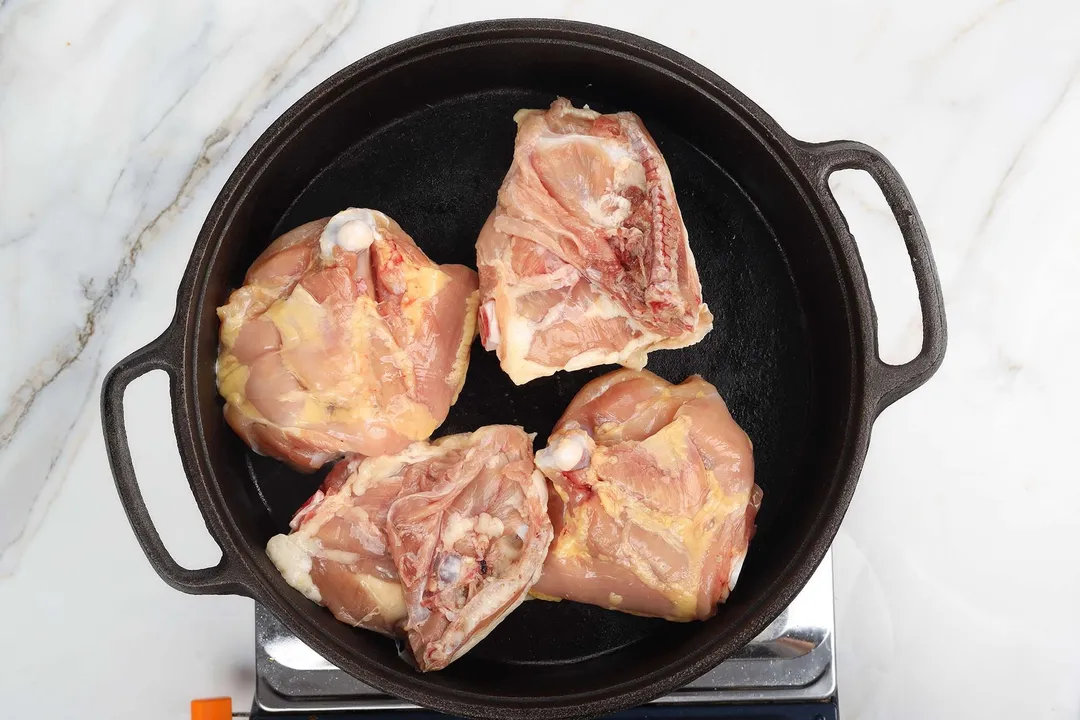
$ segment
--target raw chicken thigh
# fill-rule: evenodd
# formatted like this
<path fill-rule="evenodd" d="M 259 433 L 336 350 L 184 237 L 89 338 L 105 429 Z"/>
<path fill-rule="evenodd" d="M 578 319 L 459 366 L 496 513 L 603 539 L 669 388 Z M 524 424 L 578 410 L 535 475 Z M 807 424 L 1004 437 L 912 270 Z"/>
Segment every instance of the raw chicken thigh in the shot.
<path fill-rule="evenodd" d="M 548 110 L 520 110 L 515 116 L 518 127 L 513 163 L 499 191 L 497 205 L 477 240 L 477 260 L 480 273 L 480 334 L 486 349 L 496 351 L 503 368 L 517 385 L 555 372 L 611 363 L 641 369 L 651 349 L 684 347 L 698 342 L 712 327 L 712 316 L 702 300 L 698 275 L 666 162 L 638 116 L 628 112 L 606 115 L 572 106 L 568 100 L 559 97 Z"/>
<path fill-rule="evenodd" d="M 554 485 L 550 509 L 556 533 L 540 580 L 532 590 L 539 598 L 575 600 L 636 614 L 682 621 L 710 618 L 735 585 L 752 535 L 763 492 L 755 484 L 751 441 L 733 420 L 716 389 L 697 375 L 675 386 L 646 371 L 620 370 L 592 381 L 579 392 L 555 428 L 547 448 L 537 453 L 537 464 Z"/>
<path fill-rule="evenodd" d="M 321 490 L 294 516 L 291 535 L 272 537 L 266 550 L 288 583 L 311 599 L 326 606 L 343 622 L 391 635 L 407 637 L 420 670 L 439 670 L 468 651 L 524 600 L 540 573 L 553 533 L 547 510 L 547 488 L 542 474 L 534 467 L 531 436 L 515 426 L 488 426 L 470 434 L 451 435 L 431 443 L 417 442 L 398 455 L 343 461 L 334 468 Z"/>
<path fill-rule="evenodd" d="M 321 489 L 298 510 L 290 524 L 291 534 L 272 537 L 267 546 L 267 553 L 288 583 L 311 600 L 328 607 L 337 619 L 348 624 L 393 636 L 403 636 L 406 611 L 404 594 L 391 554 L 385 530 L 387 513 L 400 492 L 402 483 L 401 470 L 410 460 L 425 455 L 425 446 L 419 443 L 400 455 L 365 459 L 357 457 L 340 461 L 326 478 Z"/>
<path fill-rule="evenodd" d="M 553 533 L 547 510 L 547 488 L 543 477 L 533 464 L 532 436 L 515 426 L 489 426 L 472 433 L 441 438 L 432 445 L 433 454 L 428 461 L 411 465 L 405 470 L 402 495 L 390 508 L 386 531 L 405 593 L 408 621 L 406 628 L 412 652 L 421 671 L 439 670 L 468 651 L 521 603 L 539 577 Z"/>
<path fill-rule="evenodd" d="M 463 385 L 476 325 L 477 273 L 461 265 L 435 265 L 394 221 L 378 211 L 350 208 L 332 217 L 303 225 L 277 238 L 251 266 L 241 286 L 218 311 L 221 324 L 217 377 L 228 423 L 253 449 L 309 471 L 349 452 L 372 456 L 399 452 L 413 441 L 425 439 L 441 424 Z"/>

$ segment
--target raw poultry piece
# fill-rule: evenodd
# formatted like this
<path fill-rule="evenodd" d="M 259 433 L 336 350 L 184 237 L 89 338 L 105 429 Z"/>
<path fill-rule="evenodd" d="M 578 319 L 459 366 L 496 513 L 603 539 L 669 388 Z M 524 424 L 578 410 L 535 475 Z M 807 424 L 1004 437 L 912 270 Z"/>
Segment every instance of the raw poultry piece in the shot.
<path fill-rule="evenodd" d="M 752 535 L 763 492 L 755 484 L 751 441 L 733 420 L 715 387 L 696 375 L 675 386 L 646 371 L 619 370 L 588 383 L 573 400 L 551 435 L 547 448 L 537 453 L 537 465 L 555 486 L 549 503 L 556 536 L 533 594 L 547 599 L 568 599 L 637 614 L 681 621 L 710 618 L 735 585 Z"/>
<path fill-rule="evenodd" d="M 644 367 L 649 350 L 684 347 L 698 342 L 712 327 L 712 316 L 702 300 L 700 282 L 666 162 L 638 116 L 627 112 L 606 115 L 572 106 L 566 98 L 558 98 L 548 110 L 521 110 L 514 116 L 518 126 L 513 163 L 499 191 L 497 206 L 481 231 L 476 245 L 480 278 L 480 334 L 486 349 L 496 351 L 503 368 L 517 385 L 564 370 L 614 363 L 637 369 Z"/>
<path fill-rule="evenodd" d="M 221 322 L 217 378 L 228 424 L 256 451 L 282 460 L 307 472 L 349 452 L 372 456 L 399 452 L 413 441 L 425 439 L 442 423 L 463 385 L 476 325 L 477 273 L 461 265 L 438 265 L 429 260 L 397 223 L 378 211 L 352 208 L 330 218 L 307 223 L 279 237 L 253 263 L 242 285 L 217 312 Z"/>
<path fill-rule="evenodd" d="M 441 669 L 467 652 L 522 602 L 539 576 L 553 533 L 547 510 L 547 486 L 541 473 L 535 469 L 531 435 L 514 426 L 489 426 L 472 433 L 451 436 L 435 441 L 430 459 L 405 468 L 402 495 L 391 507 L 386 531 L 405 592 L 408 621 L 406 628 L 412 652 L 421 671 Z"/>
<path fill-rule="evenodd" d="M 406 613 L 405 599 L 385 531 L 387 513 L 402 489 L 401 469 L 412 459 L 426 456 L 425 444 L 418 443 L 399 455 L 364 459 L 355 457 L 338 462 L 327 476 L 322 486 L 295 514 L 290 523 L 291 534 L 273 536 L 267 546 L 267 553 L 287 582 L 311 600 L 325 606 L 342 622 L 392 636 L 403 636 Z"/>
<path fill-rule="evenodd" d="M 291 534 L 272 537 L 266 550 L 288 583 L 311 599 L 328 607 L 340 621 L 407 639 L 420 670 L 439 670 L 468 651 L 524 600 L 539 575 L 553 532 L 547 512 L 547 489 L 543 476 L 534 467 L 531 436 L 515 426 L 488 426 L 470 434 L 453 435 L 429 443 L 417 442 L 398 455 L 343 461 L 333 469 L 324 486 L 294 517 Z"/>

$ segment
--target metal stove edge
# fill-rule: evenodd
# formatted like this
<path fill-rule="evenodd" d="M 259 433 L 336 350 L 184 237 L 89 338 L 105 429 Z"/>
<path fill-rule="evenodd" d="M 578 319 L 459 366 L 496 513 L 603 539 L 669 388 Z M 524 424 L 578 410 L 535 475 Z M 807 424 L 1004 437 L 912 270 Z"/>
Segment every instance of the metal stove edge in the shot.
<path fill-rule="evenodd" d="M 833 575 L 831 551 L 795 600 L 762 634 L 740 651 L 698 679 L 653 703 L 668 705 L 724 703 L 807 702 L 828 700 L 836 694 Z M 295 713 L 319 713 L 417 709 L 414 705 L 382 693 L 338 669 L 301 642 L 260 605 L 256 604 L 256 687 L 253 708 L 264 714 Z"/>

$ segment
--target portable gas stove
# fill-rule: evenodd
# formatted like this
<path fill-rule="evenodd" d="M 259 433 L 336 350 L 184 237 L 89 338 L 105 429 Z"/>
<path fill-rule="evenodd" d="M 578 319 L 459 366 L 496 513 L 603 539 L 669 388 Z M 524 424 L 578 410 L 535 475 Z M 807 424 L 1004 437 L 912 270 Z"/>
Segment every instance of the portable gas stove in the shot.
<path fill-rule="evenodd" d="M 837 720 L 838 712 L 835 663 L 833 575 L 831 553 L 790 606 L 755 640 L 713 670 L 684 687 L 645 706 L 616 714 L 612 718 L 751 718 L 777 720 Z M 251 717 L 283 719 L 370 720 L 374 718 L 415 719 L 439 715 L 382 693 L 341 671 L 303 644 L 261 606 L 256 604 L 256 688 Z"/>

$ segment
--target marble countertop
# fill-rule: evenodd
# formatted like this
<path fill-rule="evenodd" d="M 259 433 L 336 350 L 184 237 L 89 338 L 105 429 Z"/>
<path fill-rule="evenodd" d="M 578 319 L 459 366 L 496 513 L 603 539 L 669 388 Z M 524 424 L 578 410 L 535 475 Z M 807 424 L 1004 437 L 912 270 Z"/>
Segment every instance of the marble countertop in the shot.
<path fill-rule="evenodd" d="M 762 105 L 792 134 L 805 140 L 859 139 L 884 151 L 908 182 L 930 232 L 947 299 L 951 341 L 945 364 L 928 386 L 889 409 L 878 422 L 858 491 L 835 545 L 840 690 L 845 718 L 976 717 L 1078 717 L 1080 709 L 1080 473 L 1077 467 L 1080 331 L 1080 5 L 1073 0 L 710 3 L 570 2 L 385 3 L 318 0 L 195 2 L 0 0 L 0 336 L 6 339 L 0 362 L 0 690 L 8 717 L 183 718 L 193 697 L 228 695 L 246 709 L 254 687 L 252 601 L 233 597 L 190 597 L 171 590 L 149 569 L 116 499 L 102 441 L 97 399 L 103 372 L 166 327 L 193 240 L 217 192 L 244 152 L 277 115 L 331 73 L 377 48 L 416 33 L 465 21 L 502 16 L 558 16 L 603 23 L 650 37 L 707 65 Z M 168 415 L 165 377 L 159 372 L 134 383 L 126 397 L 131 441 L 152 513 L 177 560 L 191 567 L 213 564 L 218 551 L 206 534 L 182 474 Z M 883 355 L 894 362 L 915 354 L 919 336 L 914 288 L 899 237 L 878 193 L 864 176 L 846 172 L 832 181 L 865 257 L 882 328 Z"/>

